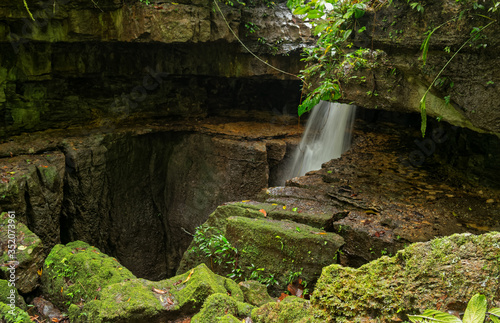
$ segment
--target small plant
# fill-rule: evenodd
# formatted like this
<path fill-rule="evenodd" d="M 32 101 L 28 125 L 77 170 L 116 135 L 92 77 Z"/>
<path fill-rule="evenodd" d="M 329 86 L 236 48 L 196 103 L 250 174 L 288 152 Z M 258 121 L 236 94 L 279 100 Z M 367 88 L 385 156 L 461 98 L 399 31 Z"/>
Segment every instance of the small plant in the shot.
<path fill-rule="evenodd" d="M 191 250 L 194 252 L 200 251 L 203 256 L 210 259 L 212 267 L 214 263 L 231 270 L 231 274 L 242 276 L 242 271 L 236 271 L 238 268 L 238 252 L 237 248 L 233 247 L 224 235 L 219 230 L 209 226 L 203 225 L 195 229 L 194 239 L 193 239 L 197 246 Z M 227 268 L 229 264 L 232 267 Z"/>
<path fill-rule="evenodd" d="M 487 319 L 492 322 L 496 323 L 500 323 L 500 308 L 493 308 L 487 311 L 487 305 L 486 296 L 479 294 L 475 294 L 469 301 L 462 320 L 455 316 L 447 313 L 436 310 L 426 310 L 420 315 L 408 315 L 411 322 L 425 322 L 448 323 L 483 323 Z"/>

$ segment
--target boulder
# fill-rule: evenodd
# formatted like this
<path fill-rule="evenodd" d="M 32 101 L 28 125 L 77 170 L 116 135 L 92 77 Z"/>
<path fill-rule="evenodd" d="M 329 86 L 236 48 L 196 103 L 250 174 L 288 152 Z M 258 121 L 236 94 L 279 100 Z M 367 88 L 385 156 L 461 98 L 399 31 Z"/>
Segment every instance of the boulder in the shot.
<path fill-rule="evenodd" d="M 323 310 L 311 305 L 311 301 L 293 296 L 289 296 L 284 298 L 281 302 L 276 302 L 268 303 L 260 307 L 253 310 L 251 318 L 256 323 L 317 323 L 332 322 L 333 320 L 331 316 L 330 316 Z"/>
<path fill-rule="evenodd" d="M 76 241 L 63 245 L 59 244 L 54 247 L 51 252 L 45 260 L 41 277 L 42 285 L 42 289 L 45 294 L 50 295 L 50 300 L 57 306 L 61 308 L 68 308 L 71 303 L 78 303 L 82 300 L 87 301 L 91 300 L 97 297 L 104 288 L 109 285 L 122 282 L 126 280 L 135 279 L 135 277 L 128 269 L 124 267 L 115 259 L 103 253 L 99 249 L 80 241 Z"/>
<path fill-rule="evenodd" d="M 39 286 L 39 271 L 42 267 L 44 259 L 43 245 L 40 239 L 22 223 L 18 222 L 15 217 L 15 213 L 2 212 L 0 215 L 0 243 L 6 247 L 5 251 L 1 250 L 0 258 L 5 266 L 0 267 L 0 279 L 4 279 L 15 283 L 15 287 L 22 293 L 29 293 Z"/>
<path fill-rule="evenodd" d="M 500 306 L 500 299 L 498 279 L 500 272 L 500 268 L 497 263 L 500 255 L 500 232 L 493 232 L 481 235 L 458 234 L 422 243 L 415 243 L 400 251 L 393 257 L 384 256 L 357 269 L 333 264 L 324 268 L 310 301 L 316 307 L 322 309 L 337 319 L 350 321 L 355 320 L 364 320 L 382 322 L 390 322 L 396 320 L 407 320 L 406 314 L 418 314 L 427 309 L 437 309 L 443 311 L 454 311 L 463 312 L 470 298 L 477 293 L 485 295 L 489 303 L 489 308 Z"/>
<path fill-rule="evenodd" d="M 1 302 L 7 305 L 13 304 L 17 307 L 23 310 L 26 310 L 26 304 L 24 299 L 19 293 L 17 289 L 17 288 L 11 286 L 7 280 L 0 279 L 0 302 Z M 14 294 L 14 297 L 9 297 Z M 11 292 L 14 291 L 14 293 Z"/>
<path fill-rule="evenodd" d="M 251 280 L 247 280 L 239 283 L 239 285 L 243 293 L 245 301 L 246 302 L 255 306 L 260 306 L 267 303 L 275 301 L 269 296 L 267 291 L 267 287 L 259 282 Z"/>
<path fill-rule="evenodd" d="M 234 203 L 228 203 L 217 208 L 215 212 L 211 214 L 207 222 L 198 228 L 198 233 L 182 260 L 179 268 L 180 272 L 199 263 L 205 263 L 213 268 L 218 273 L 241 279 L 256 279 L 271 287 L 284 290 L 287 284 L 300 275 L 305 282 L 312 283 L 318 278 L 322 267 L 337 262 L 337 252 L 345 241 L 335 233 L 327 232 L 319 228 L 320 223 L 324 225 L 331 216 L 318 216 L 302 213 L 298 209 L 283 212 L 286 206 L 245 201 Z M 216 240 L 222 241 L 224 252 L 211 250 Z M 317 227 L 304 224 L 300 222 L 316 223 Z M 294 219 L 296 222 L 285 218 Z"/>
<path fill-rule="evenodd" d="M 160 321 L 170 320 L 198 312 L 208 297 L 213 294 L 226 295 L 236 304 L 237 315 L 248 315 L 253 307 L 248 304 L 243 303 L 244 299 L 243 293 L 237 284 L 229 279 L 215 274 L 202 264 L 180 275 L 160 281 L 152 281 L 136 278 L 132 273 L 113 258 L 104 254 L 98 249 L 80 241 L 76 241 L 63 245 L 56 245 L 45 261 L 42 277 L 43 291 L 51 301 L 62 309 L 68 310 L 71 322 L 144 322 L 145 320 Z"/>

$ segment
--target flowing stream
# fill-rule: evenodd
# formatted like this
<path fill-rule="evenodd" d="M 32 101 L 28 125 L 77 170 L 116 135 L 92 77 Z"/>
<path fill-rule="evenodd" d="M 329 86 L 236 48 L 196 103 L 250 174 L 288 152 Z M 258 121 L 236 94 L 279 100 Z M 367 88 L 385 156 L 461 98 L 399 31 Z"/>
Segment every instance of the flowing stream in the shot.
<path fill-rule="evenodd" d="M 308 171 L 320 169 L 322 164 L 332 159 L 339 158 L 344 152 L 350 148 L 352 130 L 354 122 L 356 106 L 352 105 L 322 101 L 314 107 L 306 125 L 306 129 L 304 133 L 299 146 L 294 153 L 292 161 L 292 165 L 288 174 L 287 179 L 303 175 Z"/>

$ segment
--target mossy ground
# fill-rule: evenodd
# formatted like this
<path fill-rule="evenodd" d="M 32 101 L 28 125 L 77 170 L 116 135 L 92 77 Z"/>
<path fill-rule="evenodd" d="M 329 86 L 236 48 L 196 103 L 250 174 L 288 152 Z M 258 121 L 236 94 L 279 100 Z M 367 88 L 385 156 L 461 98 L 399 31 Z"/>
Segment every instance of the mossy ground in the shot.
<path fill-rule="evenodd" d="M 11 309 L 8 305 L 2 302 L 0 302 L 0 317 L 2 320 L 2 322 L 9 323 L 30 323 L 32 322 L 29 315 L 23 310 L 17 307 L 14 310 L 14 315 L 10 314 Z"/>

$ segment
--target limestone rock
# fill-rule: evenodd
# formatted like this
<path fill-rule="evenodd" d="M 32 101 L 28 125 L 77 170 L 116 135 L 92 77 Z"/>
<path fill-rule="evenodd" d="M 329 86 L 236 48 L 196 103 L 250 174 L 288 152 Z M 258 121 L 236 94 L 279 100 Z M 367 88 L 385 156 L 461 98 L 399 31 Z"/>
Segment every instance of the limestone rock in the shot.
<path fill-rule="evenodd" d="M 274 301 L 268 294 L 266 286 L 256 281 L 251 280 L 247 280 L 239 283 L 239 285 L 244 295 L 244 298 L 247 303 L 257 306 L 260 306 L 269 302 L 273 302 Z"/>
<path fill-rule="evenodd" d="M 224 236 L 232 246 L 237 246 L 238 252 L 237 268 L 227 265 L 224 260 L 218 265 L 214 263 L 214 259 L 207 257 L 194 240 L 190 248 L 186 251 L 179 267 L 180 272 L 199 263 L 206 263 L 214 267 L 216 272 L 233 276 L 241 270 L 242 274 L 239 278 L 253 279 L 252 275 L 256 275 L 263 282 L 269 277 L 275 280 L 269 283 L 270 287 L 285 289 L 291 276 L 300 276 L 307 282 L 314 282 L 319 276 L 322 267 L 336 262 L 338 249 L 343 245 L 344 241 L 341 237 L 334 233 L 324 231 L 318 228 L 300 223 L 300 219 L 307 222 L 308 214 L 298 213 L 297 209 L 284 214 L 282 205 L 264 204 L 249 201 L 241 203 L 228 203 L 218 208 L 210 216 L 206 223 L 198 229 L 205 231 L 202 243 L 209 243 L 210 239 Z M 293 215 L 287 213 L 296 213 L 299 221 L 281 220 L 287 215 L 293 219 Z M 309 213 L 310 219 L 315 216 Z"/>
<path fill-rule="evenodd" d="M 150 281 L 136 278 L 133 274 L 114 259 L 103 253 L 98 249 L 80 241 L 76 241 L 65 245 L 56 245 L 46 259 L 42 276 L 43 290 L 50 300 L 62 309 L 68 310 L 71 322 L 142 322 L 149 319 L 162 321 L 173 319 L 198 312 L 208 297 L 213 294 L 228 296 L 235 305 L 237 315 L 247 315 L 252 309 L 251 305 L 243 303 L 243 293 L 235 282 L 227 278 L 214 274 L 203 264 L 180 275 L 160 281 Z"/>
<path fill-rule="evenodd" d="M 355 47 L 362 48 L 362 58 L 369 60 L 362 68 L 343 67 L 346 76 L 342 85 L 346 101 L 352 101 L 361 106 L 369 108 L 379 108 L 402 112 L 407 111 L 420 112 L 420 101 L 428 87 L 453 54 L 470 36 L 471 30 L 478 25 L 485 26 L 489 21 L 486 17 L 481 21 L 468 17 L 452 21 L 459 11 L 471 9 L 466 4 L 447 0 L 426 2 L 422 12 L 411 9 L 410 4 L 403 1 L 396 1 L 391 4 L 369 8 L 360 22 L 370 32 L 357 35 L 354 40 Z M 493 24 L 482 32 L 483 38 L 479 44 L 464 47 L 450 62 L 437 83 L 427 95 L 426 110 L 429 118 L 441 117 L 445 121 L 457 126 L 498 134 L 500 130 L 500 112 L 498 84 L 500 81 L 499 58 L 497 54 L 500 44 L 495 36 L 499 31 L 498 24 Z M 426 65 L 422 64 L 420 47 L 426 37 L 430 22 L 434 27 L 443 24 L 441 28 L 435 31 L 430 39 Z M 445 96 L 449 96 L 450 104 L 445 103 Z M 446 54 L 446 48 L 451 49 L 452 53 Z M 361 77 L 366 77 L 365 81 L 359 82 Z M 482 14 L 488 15 L 486 7 Z M 377 94 L 372 95 L 374 88 Z"/>
<path fill-rule="evenodd" d="M 232 317 L 226 317 L 223 319 L 221 318 L 227 315 L 234 317 L 238 315 L 238 307 L 236 302 L 230 296 L 223 294 L 216 293 L 209 296 L 206 300 L 200 312 L 194 316 L 191 320 L 192 323 L 201 323 L 224 322 L 231 322 Z"/>
<path fill-rule="evenodd" d="M 457 234 L 423 243 L 415 243 L 399 252 L 393 257 L 384 256 L 357 269 L 333 265 L 324 268 L 311 299 L 313 305 L 325 310 L 331 315 L 339 319 L 350 320 L 361 318 L 386 322 L 406 319 L 405 314 L 417 314 L 426 309 L 453 310 L 463 312 L 469 299 L 476 293 L 484 294 L 491 306 L 498 307 L 500 300 L 498 292 L 498 279 L 500 272 L 497 262 L 500 252 L 500 233 L 493 232 L 482 235 Z"/>
<path fill-rule="evenodd" d="M 56 245 L 45 260 L 41 278 L 43 292 L 50 296 L 50 301 L 60 308 L 66 308 L 72 303 L 78 303 L 82 299 L 87 300 L 91 300 L 98 296 L 106 286 L 136 278 L 133 274 L 114 259 L 103 253 L 98 249 L 80 241 L 76 241 L 63 245 Z"/>
<path fill-rule="evenodd" d="M 44 243 L 44 252 L 48 253 L 51 247 L 60 242 L 60 218 L 63 196 L 63 181 L 65 166 L 65 156 L 60 152 L 48 152 L 38 155 L 21 155 L 2 160 L 4 166 L 2 175 L 3 180 L 0 186 L 0 208 L 5 211 L 14 211 L 16 215 L 16 221 L 26 224 Z M 38 150 L 46 147 L 39 147 L 35 145 Z"/>
<path fill-rule="evenodd" d="M 38 271 L 42 267 L 44 259 L 43 245 L 40 239 L 33 233 L 22 223 L 17 222 L 15 218 L 11 218 L 7 212 L 0 213 L 0 241 L 2 245 L 6 246 L 6 250 L 1 250 L 0 258 L 3 264 L 9 265 L 0 267 L 0 278 L 10 280 L 13 276 L 15 279 L 15 286 L 21 293 L 29 293 L 39 286 L 39 278 Z M 11 229 L 10 225 L 14 225 L 15 229 Z M 15 249 L 10 249 L 9 246 L 14 246 Z M 15 241 L 15 245 L 8 241 Z M 11 223 L 9 220 L 13 220 Z"/>
<path fill-rule="evenodd" d="M 293 296 L 289 296 L 278 302 L 268 303 L 260 307 L 253 310 L 251 318 L 252 318 L 253 322 L 270 322 L 305 323 L 307 322 L 312 323 L 320 323 L 331 322 L 334 320 L 326 312 L 316 307 L 312 306 L 310 301 Z"/>
<path fill-rule="evenodd" d="M 23 297 L 19 295 L 17 288 L 10 286 L 8 281 L 6 280 L 0 279 L 0 302 L 1 302 L 8 305 L 14 303 L 16 307 L 18 307 L 23 310 L 26 310 L 26 305 L 25 301 Z M 14 290 L 14 294 L 15 296 L 13 299 L 14 301 L 10 301 L 13 300 L 9 297 L 11 294 L 11 290 Z"/>

